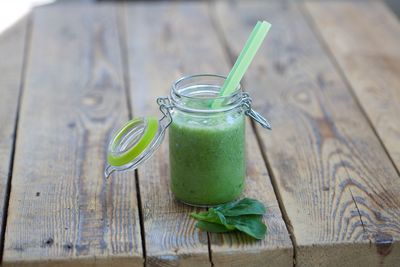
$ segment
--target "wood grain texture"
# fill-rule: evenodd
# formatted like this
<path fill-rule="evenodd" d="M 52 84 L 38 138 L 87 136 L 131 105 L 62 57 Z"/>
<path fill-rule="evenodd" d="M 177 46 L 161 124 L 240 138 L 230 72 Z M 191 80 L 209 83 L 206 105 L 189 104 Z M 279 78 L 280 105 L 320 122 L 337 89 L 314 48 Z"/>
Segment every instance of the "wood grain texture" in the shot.
<path fill-rule="evenodd" d="M 0 122 L 0 209 L 0 233 L 3 234 L 5 225 L 3 225 L 8 196 L 7 194 L 11 169 L 16 121 L 17 117 L 18 101 L 21 89 L 22 83 L 21 79 L 23 70 L 23 63 L 26 33 L 28 19 L 25 17 L 19 21 L 10 28 L 4 32 L 0 33 Z M 4 244 L 0 244 L 1 249 Z"/>
<path fill-rule="evenodd" d="M 400 122 L 399 118 L 400 110 L 400 22 L 382 1 L 369 3 L 355 2 L 327 3 L 309 3 L 305 5 L 317 30 L 322 36 L 350 84 L 360 103 L 386 148 L 399 172 L 400 169 Z"/>
<path fill-rule="evenodd" d="M 197 73 L 213 73 L 226 75 L 229 70 L 228 60 L 212 26 L 207 3 L 154 3 L 130 5 L 127 10 L 127 28 L 132 104 L 134 115 L 161 115 L 155 102 L 156 97 L 168 95 L 172 82 L 182 76 Z M 193 266 L 210 265 L 208 257 L 207 234 L 194 228 L 195 221 L 188 216 L 191 211 L 198 210 L 178 203 L 174 200 L 169 188 L 168 146 L 164 143 L 161 148 L 145 166 L 139 168 L 140 189 L 144 212 L 144 226 L 148 266 Z M 259 266 L 267 261 L 273 266 L 291 266 L 293 262 L 293 249 L 284 223 L 263 161 L 253 132 L 247 127 L 247 149 L 253 153 L 248 153 L 248 173 L 245 196 L 256 197 L 265 203 L 269 208 L 269 212 L 265 219 L 269 227 L 269 234 L 266 239 L 260 242 L 253 241 L 241 234 L 211 235 L 211 244 L 212 260 L 215 266 Z"/>
<path fill-rule="evenodd" d="M 195 39 L 189 38 L 188 34 L 194 34 L 185 30 L 193 24 L 196 17 L 190 18 L 189 12 L 193 12 L 193 8 L 189 5 L 179 5 L 175 3 L 136 3 L 127 6 L 121 11 L 125 18 L 128 62 L 129 62 L 129 81 L 131 92 L 131 104 L 134 117 L 153 115 L 157 117 L 162 117 L 155 100 L 158 96 L 167 96 L 172 82 L 188 70 L 182 68 L 191 67 L 192 60 L 201 59 L 183 47 L 189 46 L 198 48 Z M 190 212 L 201 211 L 177 202 L 170 191 L 167 136 L 164 142 L 154 155 L 144 165 L 139 167 L 138 172 L 145 236 L 146 266 L 210 266 L 207 235 L 194 228 L 195 221 L 189 216 Z M 190 60 L 188 64 L 183 62 Z"/>
<path fill-rule="evenodd" d="M 112 180 L 106 180 L 103 175 L 107 140 L 112 129 L 128 118 L 126 97 L 123 85 L 121 55 L 118 40 L 115 11 L 111 6 L 73 5 L 56 6 L 35 9 L 33 15 L 33 29 L 23 97 L 21 107 L 9 209 L 3 262 L 3 266 L 142 266 L 143 262 L 134 177 L 124 174 L 114 176 Z"/>
<path fill-rule="evenodd" d="M 273 178 L 288 221 L 296 243 L 296 266 L 394 266 L 399 262 L 400 252 L 399 240 L 400 236 L 400 181 L 397 172 L 355 101 L 314 35 L 297 5 L 280 2 L 234 2 L 230 4 L 218 2 L 216 8 L 217 18 L 231 50 L 237 55 L 257 19 L 265 19 L 271 22 L 273 26 L 265 44 L 247 73 L 245 85 L 253 96 L 255 107 L 265 114 L 269 115 L 274 127 L 271 133 L 259 130 L 263 147 L 273 174 Z"/>

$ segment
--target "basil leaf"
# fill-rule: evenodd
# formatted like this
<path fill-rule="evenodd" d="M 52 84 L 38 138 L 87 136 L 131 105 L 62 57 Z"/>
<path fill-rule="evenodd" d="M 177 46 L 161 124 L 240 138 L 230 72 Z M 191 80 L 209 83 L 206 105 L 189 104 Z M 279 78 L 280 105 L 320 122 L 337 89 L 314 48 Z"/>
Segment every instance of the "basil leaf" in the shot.
<path fill-rule="evenodd" d="M 210 208 L 208 212 L 204 212 L 196 214 L 197 213 L 191 213 L 191 216 L 196 219 L 202 221 L 218 224 L 223 225 L 230 230 L 234 230 L 236 228 L 226 223 L 226 219 L 224 215 L 220 212 L 212 208 Z"/>
<path fill-rule="evenodd" d="M 220 233 L 229 232 L 234 230 L 230 229 L 229 229 L 224 226 L 224 225 L 213 223 L 208 222 L 204 221 L 199 221 L 196 223 L 196 227 L 209 232 Z"/>
<path fill-rule="evenodd" d="M 264 205 L 260 202 L 254 199 L 245 198 L 241 200 L 221 205 L 214 208 L 210 208 L 207 212 L 196 213 L 192 213 L 191 216 L 199 221 L 197 222 L 196 227 L 211 232 L 217 232 L 221 233 L 236 230 L 243 232 L 252 237 L 258 239 L 263 239 L 267 232 L 267 228 L 262 220 L 262 216 L 266 211 Z"/>
<path fill-rule="evenodd" d="M 254 199 L 246 198 L 244 198 L 244 199 L 236 201 L 221 205 L 215 208 L 215 210 L 220 212 L 225 216 L 231 216 L 250 215 L 259 214 L 257 215 L 262 215 L 267 212 L 266 211 L 265 206 L 260 202 Z"/>
<path fill-rule="evenodd" d="M 207 212 L 202 212 L 200 213 L 191 213 L 191 216 L 196 219 L 199 220 L 211 222 L 217 223 L 220 222 L 219 218 L 215 214 Z"/>
<path fill-rule="evenodd" d="M 267 233 L 267 229 L 266 225 L 262 222 L 262 216 L 258 215 L 242 215 L 244 216 L 228 217 L 226 218 L 229 225 L 234 225 L 234 227 L 238 230 L 243 232 L 251 236 L 256 239 L 263 239 Z"/>
<path fill-rule="evenodd" d="M 231 225 L 228 224 L 224 215 L 220 212 L 212 208 L 208 211 L 210 212 L 216 216 L 217 216 L 219 221 L 218 223 L 222 224 L 223 225 L 228 229 L 233 230 L 235 229 L 235 226 Z"/>

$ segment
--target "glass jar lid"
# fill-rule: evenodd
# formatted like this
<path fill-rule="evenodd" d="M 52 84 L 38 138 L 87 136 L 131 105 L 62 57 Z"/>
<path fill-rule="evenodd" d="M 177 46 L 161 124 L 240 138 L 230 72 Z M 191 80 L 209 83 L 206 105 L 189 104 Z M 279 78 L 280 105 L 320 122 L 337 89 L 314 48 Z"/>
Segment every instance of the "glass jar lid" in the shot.
<path fill-rule="evenodd" d="M 123 126 L 119 130 L 112 138 L 109 144 L 107 154 L 107 159 L 108 165 L 105 170 L 105 176 L 108 177 L 112 172 L 134 168 L 152 156 L 161 143 L 165 133 L 165 128 L 161 122 L 157 118 L 151 117 L 147 118 L 136 118 L 128 122 Z"/>

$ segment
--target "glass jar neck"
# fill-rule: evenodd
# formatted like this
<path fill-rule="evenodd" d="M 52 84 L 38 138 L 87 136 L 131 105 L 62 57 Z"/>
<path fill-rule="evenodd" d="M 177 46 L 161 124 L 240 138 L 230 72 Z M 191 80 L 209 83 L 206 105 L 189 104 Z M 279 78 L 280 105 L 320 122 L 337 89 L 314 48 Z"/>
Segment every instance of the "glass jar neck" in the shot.
<path fill-rule="evenodd" d="M 223 112 L 227 112 L 242 107 L 243 91 L 240 85 L 238 87 L 234 92 L 226 96 L 220 96 L 221 89 L 226 78 L 222 76 L 206 74 L 201 74 L 199 75 L 195 75 L 184 77 L 175 82 L 172 86 L 170 94 L 170 97 L 173 107 L 181 111 L 191 113 L 209 113 L 213 114 Z"/>

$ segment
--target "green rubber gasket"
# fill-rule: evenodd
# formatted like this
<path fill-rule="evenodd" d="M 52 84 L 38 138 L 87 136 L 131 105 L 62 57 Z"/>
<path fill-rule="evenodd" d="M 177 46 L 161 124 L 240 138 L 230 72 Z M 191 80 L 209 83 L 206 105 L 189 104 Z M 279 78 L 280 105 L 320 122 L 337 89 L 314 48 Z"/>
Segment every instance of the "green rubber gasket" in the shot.
<path fill-rule="evenodd" d="M 117 156 L 113 155 L 110 152 L 107 156 L 107 160 L 110 165 L 117 166 L 121 166 L 126 164 L 134 160 L 138 156 L 146 149 L 153 139 L 157 132 L 158 128 L 158 119 L 151 117 L 147 119 L 148 124 L 143 135 L 137 143 L 136 145 L 135 145 L 127 151 Z M 133 119 L 123 126 L 121 129 L 113 139 L 111 146 L 114 148 L 119 142 L 120 140 L 133 125 L 142 120 L 140 119 Z"/>

